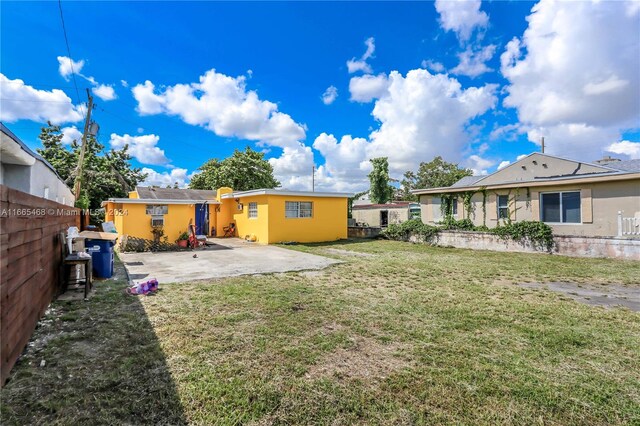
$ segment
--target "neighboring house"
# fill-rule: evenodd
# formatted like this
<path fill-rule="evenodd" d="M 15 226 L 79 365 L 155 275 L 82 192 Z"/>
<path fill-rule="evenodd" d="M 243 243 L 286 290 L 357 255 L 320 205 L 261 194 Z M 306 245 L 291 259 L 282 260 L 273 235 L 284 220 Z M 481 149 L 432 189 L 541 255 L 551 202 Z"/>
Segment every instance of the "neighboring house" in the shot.
<path fill-rule="evenodd" d="M 190 219 L 196 225 L 197 233 L 215 236 L 223 236 L 225 227 L 235 222 L 239 237 L 254 236 L 257 242 L 265 244 L 283 242 L 314 242 L 329 241 L 347 238 L 347 200 L 352 194 L 342 193 L 290 191 L 275 189 L 262 189 L 250 191 L 236 192 L 229 188 L 221 188 L 216 191 L 181 189 L 137 187 L 127 198 L 113 198 L 103 202 L 106 212 L 106 220 L 114 222 L 118 233 L 152 240 L 152 224 L 162 226 L 168 241 L 173 242 L 182 232 L 187 231 Z"/>
<path fill-rule="evenodd" d="M 454 219 L 470 218 L 476 226 L 485 225 L 491 228 L 509 221 L 533 220 L 548 223 L 557 235 L 602 236 L 615 236 L 619 234 L 618 223 L 618 211 L 626 218 L 640 217 L 640 160 L 625 161 L 606 159 L 597 164 L 576 161 L 540 153 L 534 153 L 490 175 L 465 177 L 450 187 L 413 190 L 414 194 L 419 195 L 422 206 L 422 219 L 424 223 L 433 224 L 443 220 L 442 203 L 449 205 Z M 469 201 L 465 209 L 465 198 Z"/>
<path fill-rule="evenodd" d="M 75 198 L 72 192 L 50 164 L 42 157 L 30 149 L 2 123 L 0 123 L 0 184 L 32 195 L 70 206 L 74 206 Z"/>
<path fill-rule="evenodd" d="M 397 224 L 408 220 L 415 217 L 420 217 L 420 204 L 403 201 L 397 201 L 392 203 L 382 204 L 361 204 L 352 206 L 352 217 L 358 225 L 362 225 L 372 227 L 385 227 L 390 224 Z"/>

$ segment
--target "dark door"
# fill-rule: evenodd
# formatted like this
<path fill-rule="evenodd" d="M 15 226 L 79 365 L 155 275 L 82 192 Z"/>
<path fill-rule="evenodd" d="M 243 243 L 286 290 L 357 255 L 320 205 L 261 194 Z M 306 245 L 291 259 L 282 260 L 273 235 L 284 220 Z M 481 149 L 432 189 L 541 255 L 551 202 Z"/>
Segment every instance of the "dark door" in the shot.
<path fill-rule="evenodd" d="M 201 235 L 208 235 L 209 221 L 209 210 L 207 204 L 195 204 L 195 222 L 196 234 Z"/>
<path fill-rule="evenodd" d="M 381 211 L 380 214 L 380 226 L 383 227 L 387 227 L 388 223 L 388 211 Z"/>

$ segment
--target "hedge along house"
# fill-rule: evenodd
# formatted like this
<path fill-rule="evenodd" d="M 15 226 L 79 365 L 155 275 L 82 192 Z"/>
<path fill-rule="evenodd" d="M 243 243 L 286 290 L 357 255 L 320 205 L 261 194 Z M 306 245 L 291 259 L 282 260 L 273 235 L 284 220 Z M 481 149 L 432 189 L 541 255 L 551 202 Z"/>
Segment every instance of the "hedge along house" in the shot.
<path fill-rule="evenodd" d="M 465 177 L 450 187 L 413 190 L 414 194 L 419 195 L 422 208 L 421 218 L 424 223 L 433 224 L 442 221 L 448 214 L 455 219 L 471 219 L 476 226 L 486 225 L 491 228 L 512 221 L 534 220 L 548 223 L 556 235 L 595 236 L 631 236 L 638 239 L 640 219 L 640 160 L 623 161 L 611 159 L 601 160 L 597 163 L 586 163 L 539 153 L 534 153 L 490 175 Z"/>
<path fill-rule="evenodd" d="M 347 199 L 353 194 L 341 193 L 309 192 L 269 189 L 235 192 L 230 188 L 221 188 L 216 191 L 184 189 L 139 187 L 129 193 L 129 198 L 113 198 L 102 203 L 106 210 L 105 221 L 113 221 L 118 234 L 153 240 L 152 226 L 161 226 L 169 242 L 175 241 L 181 233 L 187 231 L 189 222 L 195 223 L 197 234 L 221 237 L 225 234 L 224 228 L 234 223 L 237 229 L 236 236 L 249 237 L 260 243 L 294 242 L 320 242 L 347 238 Z"/>

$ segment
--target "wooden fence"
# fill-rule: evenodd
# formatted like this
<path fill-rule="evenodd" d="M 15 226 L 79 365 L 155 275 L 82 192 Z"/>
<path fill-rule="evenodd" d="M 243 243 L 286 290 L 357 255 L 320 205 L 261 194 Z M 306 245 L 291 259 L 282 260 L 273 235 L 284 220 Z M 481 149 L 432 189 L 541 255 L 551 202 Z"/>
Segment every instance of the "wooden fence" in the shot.
<path fill-rule="evenodd" d="M 4 384 L 14 364 L 31 337 L 37 323 L 49 304 L 60 290 L 61 252 L 59 233 L 64 231 L 70 226 L 79 226 L 79 210 L 0 185 L 0 292 L 1 358 L 0 367 L 2 384 Z"/>

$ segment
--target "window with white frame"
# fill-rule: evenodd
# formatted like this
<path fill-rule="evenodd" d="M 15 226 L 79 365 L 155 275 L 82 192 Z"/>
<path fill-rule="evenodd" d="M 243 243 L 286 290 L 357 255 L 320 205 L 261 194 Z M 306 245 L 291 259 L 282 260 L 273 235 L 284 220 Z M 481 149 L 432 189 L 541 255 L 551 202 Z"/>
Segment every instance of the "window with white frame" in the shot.
<path fill-rule="evenodd" d="M 581 200 L 579 191 L 569 191 L 565 192 L 556 192 L 542 193 L 540 196 L 540 217 L 543 222 L 552 223 L 581 223 Z"/>
<path fill-rule="evenodd" d="M 248 217 L 251 218 L 257 218 L 258 216 L 258 206 L 257 202 L 250 202 L 248 205 Z"/>
<path fill-rule="evenodd" d="M 168 214 L 168 206 L 166 205 L 146 205 L 146 214 L 149 215 L 163 215 Z"/>
<path fill-rule="evenodd" d="M 453 217 L 457 217 L 458 213 L 458 198 L 453 198 L 452 201 L 451 212 Z"/>
<path fill-rule="evenodd" d="M 313 215 L 313 202 L 301 202 L 285 201 L 285 218 L 311 218 Z"/>
<path fill-rule="evenodd" d="M 497 200 L 497 207 L 498 219 L 508 219 L 509 217 L 509 206 L 508 208 L 509 199 L 508 195 L 498 195 Z"/>

